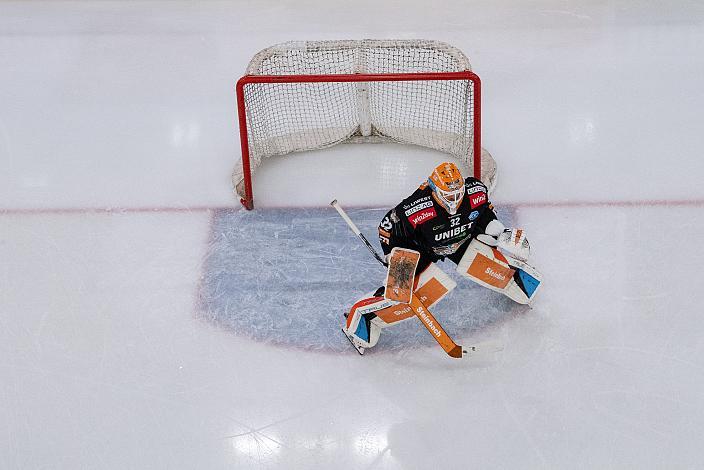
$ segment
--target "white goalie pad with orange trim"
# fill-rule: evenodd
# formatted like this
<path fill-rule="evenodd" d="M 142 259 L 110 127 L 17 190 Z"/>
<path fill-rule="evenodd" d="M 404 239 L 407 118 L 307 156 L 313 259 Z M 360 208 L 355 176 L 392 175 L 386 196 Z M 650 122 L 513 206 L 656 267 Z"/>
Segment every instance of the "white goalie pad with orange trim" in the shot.
<path fill-rule="evenodd" d="M 360 352 L 367 348 L 373 347 L 378 342 L 382 328 L 384 328 L 416 316 L 409 303 L 401 303 L 369 293 L 353 305 L 348 314 L 343 330 Z M 415 280 L 415 296 L 429 309 L 456 287 L 456 283 L 447 274 L 434 264 L 430 264 Z"/>
<path fill-rule="evenodd" d="M 487 288 L 502 293 L 518 303 L 527 305 L 533 299 L 542 281 L 542 275 L 533 267 L 523 262 L 504 255 L 498 249 L 489 246 L 475 239 L 469 245 L 457 268 L 458 273 Z"/>
<path fill-rule="evenodd" d="M 420 253 L 417 251 L 398 247 L 392 249 L 388 259 L 388 268 L 385 283 L 385 287 L 384 298 L 402 303 L 410 303 L 413 290 L 416 271 L 417 266 L 420 259 Z"/>
<path fill-rule="evenodd" d="M 435 264 L 430 264 L 417 278 L 416 285 L 414 292 L 417 298 L 428 308 L 432 307 L 456 287 L 456 282 L 453 280 Z M 408 303 L 397 303 L 393 302 L 393 304 L 375 312 L 377 318 L 384 323 L 382 327 L 413 317 L 414 313 Z M 383 300 L 389 302 L 388 298 Z"/>
<path fill-rule="evenodd" d="M 431 308 L 457 286 L 456 282 L 447 274 L 435 264 L 431 263 L 418 277 L 417 287 L 414 292 L 419 299 L 427 308 Z"/>

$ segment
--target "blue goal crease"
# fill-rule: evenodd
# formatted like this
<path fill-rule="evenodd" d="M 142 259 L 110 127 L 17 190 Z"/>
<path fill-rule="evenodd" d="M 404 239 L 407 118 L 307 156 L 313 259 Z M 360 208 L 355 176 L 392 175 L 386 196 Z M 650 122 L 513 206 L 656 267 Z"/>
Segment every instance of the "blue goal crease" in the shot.
<path fill-rule="evenodd" d="M 205 317 L 238 335 L 268 343 L 310 350 L 349 351 L 349 343 L 338 334 L 344 320 L 343 315 L 353 303 L 382 285 L 386 273 L 333 208 L 310 209 L 262 209 L 251 211 L 222 209 L 215 211 L 208 252 L 203 267 L 203 278 L 199 294 L 199 306 Z M 432 310 L 445 329 L 455 335 L 470 333 L 507 315 L 510 305 L 499 295 L 456 277 L 453 262 L 444 262 L 439 265 L 458 281 L 458 287 Z M 377 348 L 398 349 L 409 347 L 409 337 L 414 344 L 433 345 L 433 340 L 428 334 L 419 334 L 417 322 L 408 321 L 384 330 Z M 376 237 L 378 223 L 388 209 L 354 209 L 347 212 L 377 251 L 382 252 Z M 499 211 L 499 218 L 509 226 L 513 218 L 513 213 Z"/>

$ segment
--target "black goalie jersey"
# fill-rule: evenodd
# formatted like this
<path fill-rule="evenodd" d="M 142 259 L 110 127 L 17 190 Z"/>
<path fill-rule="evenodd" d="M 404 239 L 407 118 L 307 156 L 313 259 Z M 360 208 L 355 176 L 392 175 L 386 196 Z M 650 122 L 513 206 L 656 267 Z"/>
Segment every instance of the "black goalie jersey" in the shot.
<path fill-rule="evenodd" d="M 465 179 L 465 194 L 455 215 L 451 215 L 434 199 L 432 189 L 424 182 L 414 193 L 388 212 L 379 224 L 379 237 L 384 254 L 388 255 L 395 246 L 416 250 L 422 255 L 416 272 L 420 272 L 431 263 L 449 257 L 453 262 L 458 263 L 472 238 L 477 235 L 483 233 L 488 223 L 497 218 L 488 199 L 486 186 L 478 179 L 471 177 Z"/>

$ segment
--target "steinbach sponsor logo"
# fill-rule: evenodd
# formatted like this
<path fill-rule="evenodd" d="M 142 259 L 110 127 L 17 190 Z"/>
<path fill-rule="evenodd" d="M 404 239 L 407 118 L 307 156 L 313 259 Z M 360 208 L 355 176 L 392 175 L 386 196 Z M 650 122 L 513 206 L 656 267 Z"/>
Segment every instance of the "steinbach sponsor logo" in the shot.
<path fill-rule="evenodd" d="M 431 201 L 427 201 L 414 206 L 409 209 L 405 211 L 405 215 L 408 216 L 420 211 L 420 210 L 428 208 L 433 206 L 433 202 Z"/>
<path fill-rule="evenodd" d="M 401 310 L 394 311 L 394 315 L 399 316 L 404 315 L 412 311 L 412 309 L 409 305 Z"/>
<path fill-rule="evenodd" d="M 505 281 L 506 280 L 506 276 L 493 270 L 491 267 L 487 267 L 485 271 L 485 273 L 492 277 L 501 281 Z"/>
<path fill-rule="evenodd" d="M 486 203 L 487 199 L 487 197 L 485 192 L 480 192 L 472 196 L 470 196 L 470 205 L 472 209 L 473 209 L 482 204 Z"/>
<path fill-rule="evenodd" d="M 431 207 L 415 214 L 408 219 L 414 229 L 418 225 L 432 219 L 436 217 L 436 213 L 435 208 Z"/>
<path fill-rule="evenodd" d="M 471 221 L 470 223 L 459 226 L 452 229 L 435 235 L 435 241 L 440 241 L 453 238 L 457 236 L 465 233 L 473 224 Z"/>
<path fill-rule="evenodd" d="M 438 337 L 442 336 L 441 332 L 437 326 L 436 327 L 434 323 L 431 318 L 427 315 L 422 307 L 418 307 L 416 311 L 417 311 L 419 315 L 426 324 L 431 331 Z"/>

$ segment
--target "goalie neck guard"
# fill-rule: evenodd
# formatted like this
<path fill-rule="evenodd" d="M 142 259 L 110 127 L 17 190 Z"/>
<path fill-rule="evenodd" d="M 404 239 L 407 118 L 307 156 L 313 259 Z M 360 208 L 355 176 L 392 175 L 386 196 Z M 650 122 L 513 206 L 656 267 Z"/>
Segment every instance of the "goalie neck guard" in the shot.
<path fill-rule="evenodd" d="M 454 215 L 462 201 L 465 191 L 464 179 L 456 165 L 450 162 L 444 162 L 437 166 L 428 179 L 428 184 L 432 191 L 435 199 L 441 206 L 445 208 L 450 215 Z"/>

